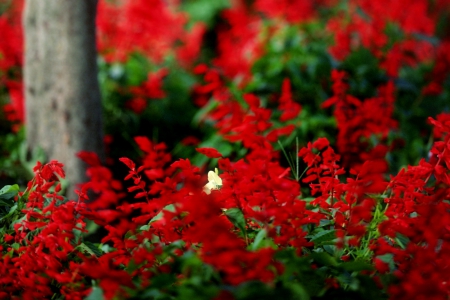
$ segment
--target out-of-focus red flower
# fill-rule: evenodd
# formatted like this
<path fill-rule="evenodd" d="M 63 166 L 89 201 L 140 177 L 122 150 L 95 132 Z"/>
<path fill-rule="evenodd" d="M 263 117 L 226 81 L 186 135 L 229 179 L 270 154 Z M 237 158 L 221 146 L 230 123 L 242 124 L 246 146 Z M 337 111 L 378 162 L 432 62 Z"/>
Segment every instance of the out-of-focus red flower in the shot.
<path fill-rule="evenodd" d="M 263 13 L 269 17 L 273 19 L 278 18 L 283 21 L 286 20 L 291 23 L 295 23 L 307 20 L 312 18 L 315 16 L 315 12 L 314 2 L 306 0 L 281 0 L 277 1 L 273 0 L 257 0 L 254 5 L 255 9 Z"/>
<path fill-rule="evenodd" d="M 185 145 L 186 146 L 197 145 L 201 142 L 197 137 L 193 136 L 187 136 L 189 137 L 185 137 L 181 142 L 181 144 Z"/>
<path fill-rule="evenodd" d="M 145 110 L 146 109 L 148 104 L 146 100 L 142 98 L 138 97 L 139 98 L 136 98 L 129 100 L 125 103 L 125 107 L 131 110 L 135 113 L 138 114 L 142 114 Z"/>
<path fill-rule="evenodd" d="M 120 0 L 113 3 L 103 0 L 98 5 L 97 25 L 98 31 L 98 43 L 99 49 L 107 61 L 125 61 L 128 55 L 136 51 L 142 53 L 156 63 L 161 63 L 166 55 L 178 52 L 180 58 L 186 63 L 195 58 L 199 46 L 196 42 L 200 40 L 202 35 L 202 25 L 196 25 L 190 33 L 184 29 L 189 17 L 184 13 L 179 11 L 177 1 L 149 0 Z M 182 45 L 178 45 L 181 39 Z"/>

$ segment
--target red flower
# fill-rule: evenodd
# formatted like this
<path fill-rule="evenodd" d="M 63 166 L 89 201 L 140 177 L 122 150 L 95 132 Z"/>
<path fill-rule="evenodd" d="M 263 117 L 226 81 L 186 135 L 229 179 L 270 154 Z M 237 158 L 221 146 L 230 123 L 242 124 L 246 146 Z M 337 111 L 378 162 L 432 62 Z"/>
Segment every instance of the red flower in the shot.
<path fill-rule="evenodd" d="M 214 148 L 210 148 L 204 147 L 206 148 L 196 148 L 196 151 L 210 158 L 219 158 L 223 156 L 222 154 L 215 149 Z"/>
<path fill-rule="evenodd" d="M 189 136 L 185 138 L 181 141 L 181 145 L 182 144 L 186 146 L 194 145 L 198 145 L 200 142 L 200 141 L 197 137 L 193 136 Z"/>
<path fill-rule="evenodd" d="M 125 107 L 131 110 L 135 113 L 137 114 L 141 114 L 144 112 L 148 105 L 146 100 L 142 98 L 138 97 L 139 98 L 136 98 L 129 100 L 125 103 Z"/>
<path fill-rule="evenodd" d="M 291 85 L 289 79 L 284 79 L 282 86 L 282 92 L 281 96 L 279 100 L 280 104 L 279 106 L 279 110 L 282 111 L 282 115 L 280 117 L 280 121 L 284 122 L 295 118 L 300 114 L 301 110 L 301 106 L 292 99 Z"/>

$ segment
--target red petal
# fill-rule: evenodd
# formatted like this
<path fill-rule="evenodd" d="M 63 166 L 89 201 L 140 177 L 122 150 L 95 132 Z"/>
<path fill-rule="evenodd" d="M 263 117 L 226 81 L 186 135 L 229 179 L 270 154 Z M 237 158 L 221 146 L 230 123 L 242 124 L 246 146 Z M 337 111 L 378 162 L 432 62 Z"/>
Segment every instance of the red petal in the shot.
<path fill-rule="evenodd" d="M 196 151 L 210 158 L 218 158 L 222 157 L 222 154 L 215 149 L 213 148 L 196 148 Z"/>
<path fill-rule="evenodd" d="M 135 163 L 131 160 L 129 158 L 123 157 L 118 159 L 120 160 L 119 161 L 123 162 L 129 169 L 134 170 L 135 168 Z"/>

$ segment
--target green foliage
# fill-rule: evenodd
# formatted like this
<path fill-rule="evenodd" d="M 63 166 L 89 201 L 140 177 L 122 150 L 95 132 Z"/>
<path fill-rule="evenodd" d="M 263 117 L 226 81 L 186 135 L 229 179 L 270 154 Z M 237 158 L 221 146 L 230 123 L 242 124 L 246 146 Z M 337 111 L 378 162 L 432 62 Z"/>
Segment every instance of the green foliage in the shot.
<path fill-rule="evenodd" d="M 230 6 L 229 0 L 219 0 L 215 1 L 203 0 L 188 0 L 182 2 L 181 9 L 189 14 L 191 23 L 201 22 L 205 24 L 211 28 L 214 23 L 214 19 L 218 14 L 222 10 Z"/>
<path fill-rule="evenodd" d="M 240 209 L 238 208 L 232 208 L 225 211 L 225 214 L 230 221 L 237 227 L 244 236 L 246 236 L 246 221 L 244 215 Z"/>
<path fill-rule="evenodd" d="M 13 224 L 13 222 L 17 220 L 17 215 L 16 211 L 18 210 L 20 204 L 15 201 L 15 197 L 16 197 L 19 191 L 19 187 L 16 183 L 15 185 L 8 185 L 3 187 L 0 191 L 0 224 L 1 228 L 0 230 L 3 234 L 8 233 L 13 229 L 9 225 Z"/>
<path fill-rule="evenodd" d="M 87 300 L 91 300 L 104 299 L 104 295 L 102 289 L 100 287 L 94 286 L 92 289 L 91 293 L 84 299 Z"/>
<path fill-rule="evenodd" d="M 0 136 L 0 148 L 2 152 L 0 156 L 0 184 L 4 184 L 17 183 L 22 186 L 33 176 L 32 169 L 36 161 L 45 161 L 45 154 L 41 148 L 36 148 L 31 151 L 31 153 L 28 153 L 25 139 L 25 128 L 23 127 L 16 133 L 8 133 L 3 136 Z"/>

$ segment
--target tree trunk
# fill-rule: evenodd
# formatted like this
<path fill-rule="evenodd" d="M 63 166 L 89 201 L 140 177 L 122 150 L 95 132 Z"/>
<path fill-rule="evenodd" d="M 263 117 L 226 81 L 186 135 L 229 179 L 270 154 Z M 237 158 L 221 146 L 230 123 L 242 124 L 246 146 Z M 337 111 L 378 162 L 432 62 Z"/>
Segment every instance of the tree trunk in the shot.
<path fill-rule="evenodd" d="M 24 13 L 25 51 L 24 73 L 26 108 L 26 137 L 29 150 L 40 147 L 45 151 L 48 160 L 55 159 L 64 164 L 67 178 L 70 183 L 67 196 L 73 198 L 75 185 L 85 181 L 85 165 L 74 155 L 81 150 L 94 151 L 103 159 L 104 151 L 103 145 L 102 110 L 100 93 L 97 77 L 95 23 L 97 0 L 26 0 Z"/>

